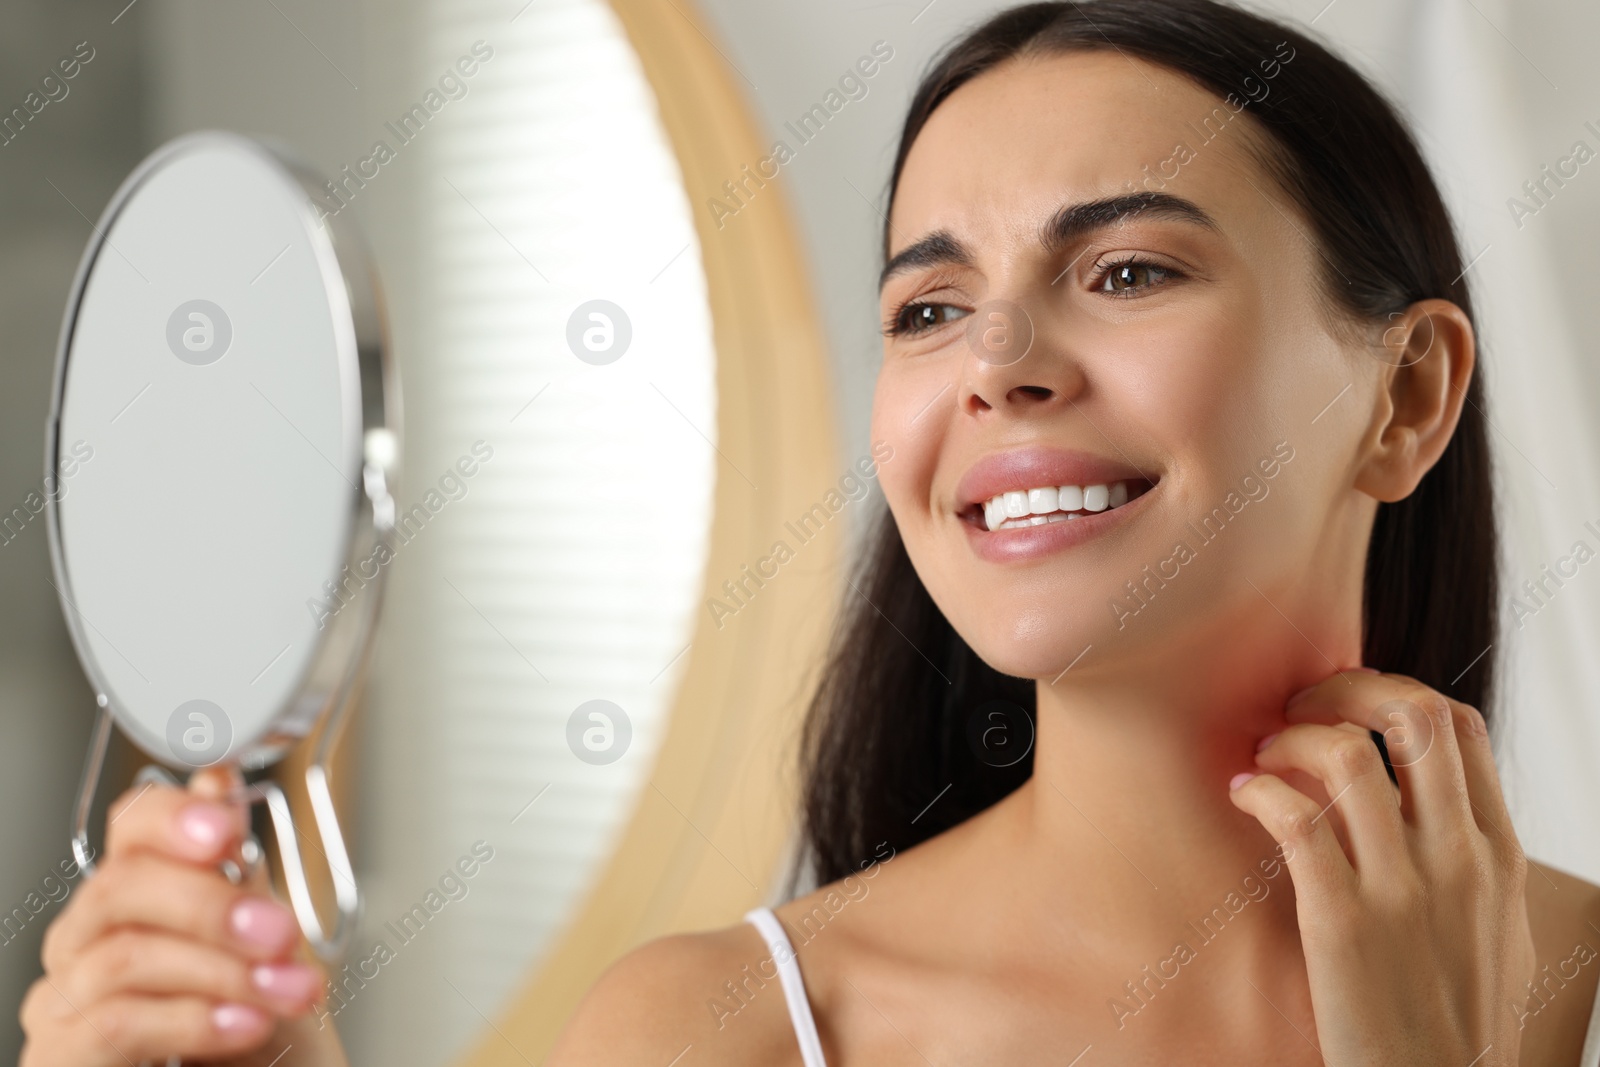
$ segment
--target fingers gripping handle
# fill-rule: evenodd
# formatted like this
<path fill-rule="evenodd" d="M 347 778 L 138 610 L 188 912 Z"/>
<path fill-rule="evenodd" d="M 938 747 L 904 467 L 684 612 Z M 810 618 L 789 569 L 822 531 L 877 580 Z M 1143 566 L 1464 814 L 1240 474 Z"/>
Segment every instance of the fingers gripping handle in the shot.
<path fill-rule="evenodd" d="M 308 943 L 323 962 L 334 963 L 342 956 L 359 916 L 361 900 L 331 794 L 325 766 L 316 761 L 307 768 L 305 781 L 316 826 L 315 840 L 297 827 L 286 795 L 276 782 L 267 779 L 246 786 L 251 803 L 265 802 L 271 818 L 291 904 Z M 94 728 L 75 807 L 72 850 L 78 866 L 86 877 L 95 873 L 94 852 L 90 845 L 88 827 L 113 721 L 103 706 Z M 324 857 L 332 878 L 337 915 L 331 930 L 325 932 L 314 902 L 301 851 L 302 837 Z M 262 847 L 253 835 L 246 838 L 240 849 L 243 866 L 228 858 L 219 865 L 232 884 L 241 884 L 253 874 L 263 858 Z M 137 772 L 135 784 L 181 784 L 170 772 L 151 764 Z"/>

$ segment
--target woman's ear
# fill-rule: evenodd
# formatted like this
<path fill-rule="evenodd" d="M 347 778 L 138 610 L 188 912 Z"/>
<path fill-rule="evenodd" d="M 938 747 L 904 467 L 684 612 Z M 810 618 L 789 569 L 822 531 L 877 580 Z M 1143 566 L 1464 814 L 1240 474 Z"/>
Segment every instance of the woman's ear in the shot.
<path fill-rule="evenodd" d="M 1426 299 L 1390 316 L 1372 353 L 1382 363 L 1372 419 L 1354 487 L 1383 502 L 1395 502 L 1408 496 L 1444 451 L 1457 424 L 1475 362 L 1475 338 L 1471 322 L 1458 305 L 1442 299 Z"/>

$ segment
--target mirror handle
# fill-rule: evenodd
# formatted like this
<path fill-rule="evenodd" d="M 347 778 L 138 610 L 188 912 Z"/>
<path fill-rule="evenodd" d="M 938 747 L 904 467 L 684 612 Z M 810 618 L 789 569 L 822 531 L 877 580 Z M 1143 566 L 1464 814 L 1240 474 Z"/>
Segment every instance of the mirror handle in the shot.
<path fill-rule="evenodd" d="M 312 949 L 323 962 L 334 963 L 341 957 L 360 914 L 361 900 L 319 749 L 319 759 L 306 769 L 306 785 L 321 843 L 311 842 L 326 859 L 333 880 L 338 916 L 331 931 L 326 934 L 314 904 L 298 840 L 301 833 L 293 818 L 286 795 L 276 782 L 266 779 L 246 786 L 251 802 L 264 801 L 271 817 L 291 903 L 302 930 Z M 113 726 L 113 719 L 102 702 L 94 726 L 74 810 L 74 824 L 71 846 L 75 861 L 86 878 L 96 871 L 88 826 Z M 237 885 L 252 873 L 264 854 L 253 834 L 242 843 L 241 853 L 246 865 L 243 869 L 229 859 L 220 865 L 230 881 Z M 135 783 L 159 782 L 176 785 L 181 783 L 164 768 L 151 764 L 138 771 Z"/>
<path fill-rule="evenodd" d="M 98 700 L 98 710 L 74 808 L 74 822 L 71 847 L 74 858 L 81 872 L 86 876 L 94 874 L 93 852 L 90 847 L 88 825 L 112 729 L 112 718 L 108 710 L 106 698 L 102 695 Z"/>
<path fill-rule="evenodd" d="M 361 900 L 331 794 L 324 765 L 315 762 L 306 769 L 306 784 L 321 845 L 304 836 L 323 855 L 331 874 L 338 914 L 331 931 L 325 934 L 311 894 L 298 838 L 302 835 L 293 818 L 286 796 L 277 783 L 267 778 L 250 786 L 251 798 L 265 800 L 271 817 L 290 901 L 306 939 L 319 958 L 332 965 L 342 956 L 360 913 Z"/>

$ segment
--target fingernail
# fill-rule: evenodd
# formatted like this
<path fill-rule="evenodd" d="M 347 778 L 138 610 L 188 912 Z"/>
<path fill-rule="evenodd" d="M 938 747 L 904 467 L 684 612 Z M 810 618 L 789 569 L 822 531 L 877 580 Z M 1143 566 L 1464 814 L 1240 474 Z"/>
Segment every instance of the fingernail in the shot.
<path fill-rule="evenodd" d="M 1258 753 L 1264 750 L 1279 735 L 1278 731 L 1263 738 L 1257 743 L 1256 750 Z"/>
<path fill-rule="evenodd" d="M 1253 772 L 1246 771 L 1235 775 L 1231 780 L 1229 786 L 1230 792 L 1236 790 L 1249 780 L 1257 775 Z"/>
<path fill-rule="evenodd" d="M 301 1002 L 310 1000 L 318 984 L 318 974 L 313 968 L 302 964 L 260 964 L 251 969 L 252 982 L 259 991 L 268 996 L 291 1002 Z"/>
<path fill-rule="evenodd" d="M 214 1008 L 211 1014 L 212 1024 L 219 1032 L 236 1034 L 259 1031 L 267 1021 L 264 1013 L 255 1008 L 241 1004 L 224 1003 Z"/>
<path fill-rule="evenodd" d="M 1360 667 L 1350 668 L 1351 671 L 1370 674 L 1380 674 L 1381 672 L 1373 668 L 1362 666 Z"/>
<path fill-rule="evenodd" d="M 245 787 L 242 775 L 236 766 L 230 765 L 216 765 L 200 769 L 190 778 L 189 785 L 190 790 L 203 797 L 214 800 L 235 800 L 243 797 Z"/>
<path fill-rule="evenodd" d="M 295 928 L 295 920 L 287 910 L 272 901 L 258 897 L 246 897 L 234 906 L 230 915 L 230 924 L 235 935 L 245 942 L 264 949 L 278 949 L 288 942 Z"/>
<path fill-rule="evenodd" d="M 181 808 L 177 814 L 178 825 L 183 835 L 194 844 L 205 847 L 215 847 L 226 839 L 233 825 L 233 819 L 229 814 L 212 804 L 201 802 L 192 802 Z"/>
<path fill-rule="evenodd" d="M 1286 709 L 1294 707 L 1308 696 L 1317 687 L 1313 686 L 1304 689 L 1291 696 L 1285 705 Z"/>

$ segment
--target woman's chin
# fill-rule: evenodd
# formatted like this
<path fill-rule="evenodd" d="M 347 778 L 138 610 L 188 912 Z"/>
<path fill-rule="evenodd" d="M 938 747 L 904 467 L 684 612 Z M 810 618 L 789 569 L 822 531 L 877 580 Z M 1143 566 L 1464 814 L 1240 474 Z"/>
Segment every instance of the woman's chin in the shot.
<path fill-rule="evenodd" d="M 1006 675 L 1051 683 L 1066 673 L 1083 667 L 1092 655 L 1092 639 L 1074 636 L 1064 639 L 1052 640 L 1047 643 L 1005 641 L 993 642 L 986 641 L 968 642 L 980 659 L 991 668 Z"/>

